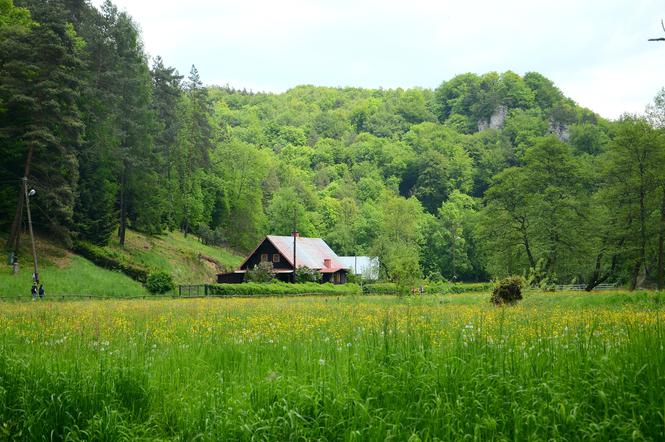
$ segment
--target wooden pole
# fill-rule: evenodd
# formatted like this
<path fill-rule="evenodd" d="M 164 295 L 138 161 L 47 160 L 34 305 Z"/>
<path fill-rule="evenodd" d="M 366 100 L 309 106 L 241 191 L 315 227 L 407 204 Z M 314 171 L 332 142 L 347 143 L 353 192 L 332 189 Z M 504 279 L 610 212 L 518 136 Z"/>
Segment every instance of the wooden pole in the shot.
<path fill-rule="evenodd" d="M 29 231 L 31 239 L 32 247 L 33 258 L 34 268 L 33 281 L 39 284 L 39 278 L 37 258 L 34 236 L 32 223 L 31 218 L 31 214 L 29 202 L 29 196 L 27 182 L 27 177 L 23 177 L 23 185 L 24 189 L 25 201 L 27 212 Z"/>
<path fill-rule="evenodd" d="M 296 281 L 296 271 L 297 267 L 296 260 L 296 250 L 297 238 L 298 234 L 297 229 L 296 212 L 296 209 L 294 206 L 294 226 L 292 235 L 293 237 L 293 269 L 294 267 L 293 273 L 293 277 L 292 279 L 294 284 Z"/>

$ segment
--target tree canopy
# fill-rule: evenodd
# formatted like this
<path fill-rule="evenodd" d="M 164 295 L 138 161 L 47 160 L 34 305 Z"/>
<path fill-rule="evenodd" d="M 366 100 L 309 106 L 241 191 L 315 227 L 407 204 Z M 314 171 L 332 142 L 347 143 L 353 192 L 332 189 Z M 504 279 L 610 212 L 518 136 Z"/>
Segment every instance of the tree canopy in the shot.
<path fill-rule="evenodd" d="M 126 228 L 157 235 L 167 230 L 215 232 L 216 241 L 242 252 L 249 251 L 264 234 L 289 234 L 295 224 L 303 235 L 324 237 L 340 254 L 373 254 L 381 257 L 383 276 L 407 285 L 415 277 L 475 281 L 512 274 L 534 275 L 550 281 L 596 283 L 609 280 L 636 285 L 663 284 L 663 244 L 665 240 L 664 93 L 658 94 L 646 117 L 627 116 L 613 123 L 576 104 L 539 72 L 466 73 L 442 82 L 436 89 L 374 89 L 298 86 L 278 95 L 204 85 L 195 65 L 185 78 L 160 57 L 148 60 L 137 24 L 108 0 L 98 9 L 83 1 L 0 0 L 0 229 L 8 232 L 8 248 L 15 249 L 23 225 L 19 181 L 25 175 L 40 194 L 35 200 L 35 226 L 67 241 L 124 242 Z"/>

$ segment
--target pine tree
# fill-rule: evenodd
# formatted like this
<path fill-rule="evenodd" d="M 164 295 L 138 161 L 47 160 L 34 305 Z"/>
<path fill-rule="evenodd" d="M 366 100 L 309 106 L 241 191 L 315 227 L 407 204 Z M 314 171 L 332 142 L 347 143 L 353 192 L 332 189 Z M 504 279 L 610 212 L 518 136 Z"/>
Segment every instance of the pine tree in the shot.
<path fill-rule="evenodd" d="M 183 77 L 172 67 L 166 67 L 160 56 L 155 58 L 151 72 L 152 83 L 153 110 L 156 120 L 154 142 L 156 165 L 158 172 L 158 187 L 161 191 L 162 199 L 164 203 L 164 224 L 170 228 L 175 227 L 176 213 L 176 200 L 177 184 L 173 173 L 176 161 L 178 136 L 181 124 L 181 119 L 178 112 L 178 104 L 181 99 L 182 91 L 181 81 Z"/>
<path fill-rule="evenodd" d="M 79 74 L 83 66 L 81 58 L 84 42 L 77 35 L 72 25 L 63 20 L 65 12 L 58 3 L 44 3 L 32 10 L 33 19 L 40 24 L 19 30 L 16 26 L 3 27 L 0 42 L 0 100 L 4 108 L 0 115 L 0 135 L 10 146 L 6 153 L 2 175 L 16 179 L 22 176 L 28 177 L 31 186 L 38 190 L 39 198 L 35 202 L 35 223 L 44 226 L 64 238 L 68 238 L 70 234 L 78 174 L 76 151 L 81 142 L 82 123 L 78 103 L 81 82 Z M 19 202 L 14 218 L 9 244 L 12 249 L 17 248 L 22 206 Z M 21 201 L 21 194 L 17 192 L 12 200 Z"/>

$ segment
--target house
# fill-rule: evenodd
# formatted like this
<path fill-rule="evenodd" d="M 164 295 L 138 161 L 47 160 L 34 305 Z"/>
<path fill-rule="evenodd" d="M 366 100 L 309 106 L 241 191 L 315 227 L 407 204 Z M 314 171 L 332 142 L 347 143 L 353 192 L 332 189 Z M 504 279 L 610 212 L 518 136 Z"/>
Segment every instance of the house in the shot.
<path fill-rule="evenodd" d="M 361 275 L 366 280 L 378 280 L 379 276 L 379 261 L 378 257 L 360 256 L 341 256 L 339 259 L 343 265 L 351 271 L 355 275 Z"/>
<path fill-rule="evenodd" d="M 273 273 L 278 280 L 289 282 L 293 281 L 294 268 L 301 267 L 307 267 L 319 271 L 322 275 L 321 281 L 337 284 L 343 284 L 347 282 L 347 268 L 331 248 L 320 238 L 311 238 L 301 237 L 296 233 L 292 236 L 280 236 L 268 235 L 245 260 L 235 272 L 218 274 L 217 283 L 240 283 L 244 281 L 246 272 L 261 262 L 271 262 L 273 266 Z"/>

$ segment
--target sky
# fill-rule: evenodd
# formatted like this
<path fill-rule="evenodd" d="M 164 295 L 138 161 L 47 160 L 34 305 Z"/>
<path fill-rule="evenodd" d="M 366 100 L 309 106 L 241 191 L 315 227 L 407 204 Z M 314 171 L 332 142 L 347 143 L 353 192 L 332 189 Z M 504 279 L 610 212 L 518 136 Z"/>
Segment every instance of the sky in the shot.
<path fill-rule="evenodd" d="M 607 118 L 618 118 L 623 112 L 640 113 L 665 84 L 665 42 L 647 42 L 648 38 L 665 37 L 660 21 L 665 15 L 665 0 L 484 0 L 402 0 L 187 0 L 114 0 L 116 5 L 130 14 L 140 27 L 146 51 L 152 57 L 159 55 L 183 74 L 189 73 L 192 64 L 196 65 L 204 84 L 224 85 L 256 91 L 282 92 L 301 84 L 338 87 L 350 86 L 376 88 L 417 87 L 434 88 L 458 74 L 511 70 L 519 74 L 536 71 L 551 79 L 567 96 Z M 92 0 L 99 6 L 103 0 Z"/>

